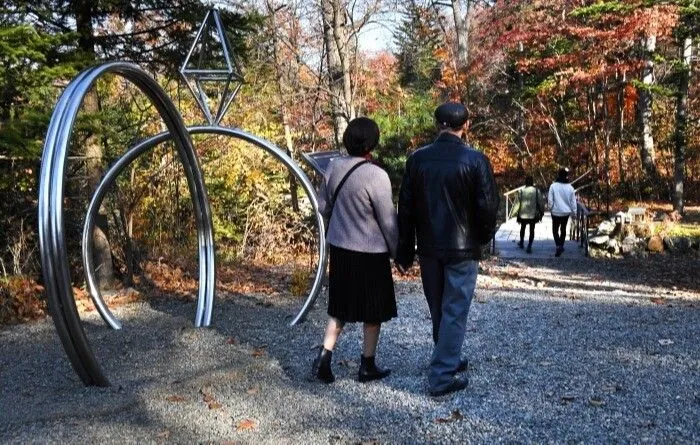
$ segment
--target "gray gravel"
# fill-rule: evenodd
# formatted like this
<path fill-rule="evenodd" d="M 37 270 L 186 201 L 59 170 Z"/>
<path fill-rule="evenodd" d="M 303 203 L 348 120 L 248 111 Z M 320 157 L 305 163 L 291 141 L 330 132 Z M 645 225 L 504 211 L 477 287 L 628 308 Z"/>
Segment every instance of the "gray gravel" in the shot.
<path fill-rule="evenodd" d="M 478 301 L 472 305 L 464 354 L 470 358 L 469 389 L 437 400 L 426 394 L 426 373 L 431 344 L 429 316 L 418 280 L 397 284 L 400 317 L 383 326 L 378 362 L 393 369 L 390 378 L 364 385 L 355 381 L 360 353 L 360 325 L 350 325 L 333 356 L 337 381 L 330 387 L 305 380 L 325 323 L 324 300 L 303 326 L 291 328 L 286 325 L 300 302 L 267 301 L 264 296 L 233 297 L 216 305 L 212 329 L 192 329 L 194 304 L 177 301 L 154 301 L 131 304 L 115 311 L 126 323 L 123 332 L 108 331 L 96 314 L 86 316 L 85 328 L 113 384 L 110 388 L 83 388 L 64 356 L 50 320 L 22 326 L 0 328 L 0 443 L 54 442 L 307 443 L 352 443 L 374 441 L 385 443 L 474 442 L 600 443 L 613 442 L 700 443 L 700 292 L 677 304 L 654 304 L 653 292 L 595 291 L 595 287 L 522 289 L 481 277 Z M 246 420 L 254 427 L 245 429 Z"/>

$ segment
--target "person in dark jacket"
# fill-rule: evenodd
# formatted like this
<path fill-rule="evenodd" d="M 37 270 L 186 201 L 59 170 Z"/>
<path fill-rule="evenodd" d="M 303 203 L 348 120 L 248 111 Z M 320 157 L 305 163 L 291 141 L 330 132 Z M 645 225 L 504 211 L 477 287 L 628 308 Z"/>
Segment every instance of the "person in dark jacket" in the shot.
<path fill-rule="evenodd" d="M 485 155 L 464 143 L 461 138 L 468 125 L 467 109 L 460 103 L 445 103 L 437 108 L 434 113 L 439 131 L 437 139 L 431 144 L 416 151 L 407 160 L 399 197 L 399 244 L 396 260 L 397 267 L 401 273 L 412 265 L 416 251 L 416 240 L 424 292 L 430 309 L 434 346 L 428 379 L 430 395 L 437 396 L 464 389 L 468 383 L 467 377 L 459 378 L 456 374 L 467 369 L 466 360 L 461 360 L 461 349 L 464 341 L 467 316 L 475 287 L 482 246 L 491 240 L 495 231 L 499 196 L 490 163 Z"/>

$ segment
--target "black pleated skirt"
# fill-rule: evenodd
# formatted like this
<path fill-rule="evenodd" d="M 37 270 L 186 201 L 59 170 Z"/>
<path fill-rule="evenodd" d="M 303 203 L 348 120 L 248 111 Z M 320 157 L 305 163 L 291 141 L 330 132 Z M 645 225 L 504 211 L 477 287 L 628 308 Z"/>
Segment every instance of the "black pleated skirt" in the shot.
<path fill-rule="evenodd" d="M 345 322 L 381 323 L 397 316 L 397 311 L 389 253 L 369 253 L 352 251 L 331 245 L 330 250 L 328 315 Z"/>

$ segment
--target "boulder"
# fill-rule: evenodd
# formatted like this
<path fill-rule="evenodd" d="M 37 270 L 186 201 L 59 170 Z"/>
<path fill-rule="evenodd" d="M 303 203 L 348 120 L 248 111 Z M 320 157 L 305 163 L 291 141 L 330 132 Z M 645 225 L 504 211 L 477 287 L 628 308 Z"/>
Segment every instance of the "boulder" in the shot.
<path fill-rule="evenodd" d="M 689 251 L 692 247 L 692 243 L 690 239 L 686 237 L 667 237 L 669 236 L 663 238 L 664 247 L 668 250 L 683 252 Z"/>
<path fill-rule="evenodd" d="M 616 239 L 610 239 L 607 244 L 607 249 L 609 253 L 614 254 L 619 254 L 621 249 L 620 242 Z"/>
<path fill-rule="evenodd" d="M 690 239 L 686 237 L 678 237 L 680 238 L 675 238 L 675 246 L 677 250 L 681 252 L 685 252 L 689 251 L 692 247 L 692 243 Z"/>
<path fill-rule="evenodd" d="M 622 241 L 621 250 L 622 254 L 627 255 L 636 255 L 639 250 L 639 242 L 637 238 L 633 236 L 628 236 Z"/>
<path fill-rule="evenodd" d="M 670 236 L 667 236 L 663 237 L 663 244 L 665 249 L 668 250 L 674 250 L 675 248 L 675 238 L 669 237 Z"/>
<path fill-rule="evenodd" d="M 607 235 L 598 235 L 589 239 L 589 244 L 593 246 L 601 247 L 605 247 L 611 238 Z"/>
<path fill-rule="evenodd" d="M 615 230 L 616 226 L 614 222 L 609 220 L 603 220 L 605 221 L 601 222 L 597 229 L 597 234 L 600 235 L 611 235 Z"/>
<path fill-rule="evenodd" d="M 650 238 L 647 244 L 647 249 L 651 252 L 656 252 L 656 253 L 665 251 L 664 250 L 664 244 L 663 240 L 660 236 L 656 235 Z"/>
<path fill-rule="evenodd" d="M 700 249 L 700 237 L 695 237 L 691 239 L 691 248 L 696 249 Z"/>

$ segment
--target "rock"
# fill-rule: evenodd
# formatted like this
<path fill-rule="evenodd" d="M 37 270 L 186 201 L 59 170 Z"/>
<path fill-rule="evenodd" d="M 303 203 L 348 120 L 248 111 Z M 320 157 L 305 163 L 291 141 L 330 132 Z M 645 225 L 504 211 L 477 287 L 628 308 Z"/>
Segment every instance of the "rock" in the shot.
<path fill-rule="evenodd" d="M 614 239 L 610 239 L 607 244 L 607 248 L 608 252 L 612 254 L 616 254 L 620 253 L 620 244 L 618 240 Z"/>
<path fill-rule="evenodd" d="M 597 234 L 600 235 L 608 235 L 612 234 L 615 230 L 616 226 L 615 223 L 609 220 L 604 220 L 606 221 L 601 222 L 597 229 Z"/>
<path fill-rule="evenodd" d="M 625 255 L 637 255 L 639 248 L 639 243 L 638 239 L 634 236 L 627 236 L 622 242 L 621 249 L 621 253 Z"/>
<path fill-rule="evenodd" d="M 675 238 L 674 238 L 667 236 L 663 237 L 663 244 L 665 249 L 668 250 L 674 250 L 675 248 Z"/>
<path fill-rule="evenodd" d="M 663 240 L 660 236 L 656 235 L 650 238 L 647 245 L 647 249 L 651 252 L 656 252 L 656 253 L 665 251 L 664 250 L 664 244 Z"/>
<path fill-rule="evenodd" d="M 601 247 L 606 246 L 610 238 L 608 235 L 598 235 L 589 239 L 589 244 L 595 246 L 599 246 Z"/>
<path fill-rule="evenodd" d="M 667 250 L 671 250 L 679 252 L 684 252 L 689 251 L 692 247 L 692 243 L 690 239 L 686 237 L 667 237 L 669 236 L 663 238 L 663 242 L 664 246 Z"/>
<path fill-rule="evenodd" d="M 700 249 L 700 237 L 696 237 L 691 239 L 691 248 L 696 249 Z"/>

